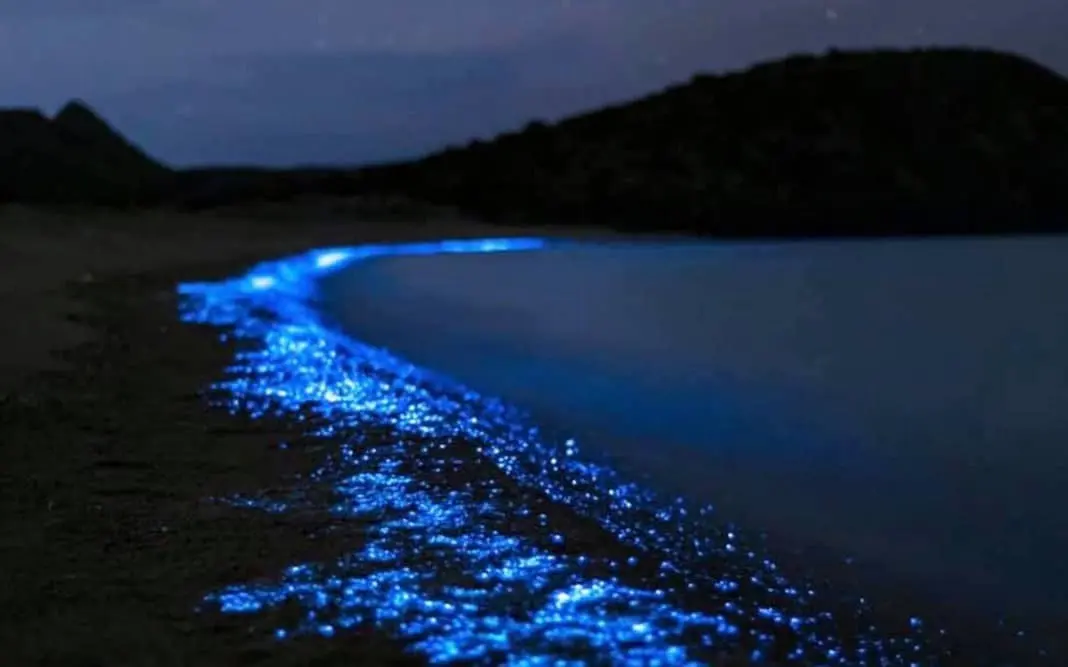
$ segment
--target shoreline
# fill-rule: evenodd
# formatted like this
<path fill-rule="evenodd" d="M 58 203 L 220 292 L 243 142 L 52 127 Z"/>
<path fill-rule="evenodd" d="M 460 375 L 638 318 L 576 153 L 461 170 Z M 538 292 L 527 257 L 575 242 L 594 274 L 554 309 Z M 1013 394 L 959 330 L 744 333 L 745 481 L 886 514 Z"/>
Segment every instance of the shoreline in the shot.
<path fill-rule="evenodd" d="M 313 379 L 316 373 L 315 366 L 317 362 L 313 359 L 309 359 L 308 362 L 300 362 L 298 366 L 290 370 L 298 372 L 300 379 L 300 386 L 294 385 L 289 388 L 285 380 L 286 372 L 285 368 L 287 364 L 298 364 L 296 360 L 291 362 L 277 361 L 272 361 L 268 359 L 255 362 L 258 367 L 262 363 L 262 368 L 271 369 L 274 363 L 280 363 L 277 370 L 271 371 L 267 371 L 271 377 L 276 379 L 278 389 L 289 392 L 294 391 L 300 391 L 300 387 L 309 382 L 317 387 Z M 299 258 L 294 258 L 294 261 L 288 265 L 284 262 L 275 267 L 266 267 L 261 275 L 258 271 L 257 277 L 269 281 L 265 284 L 270 284 L 270 277 L 276 270 L 280 276 L 285 276 L 285 280 L 288 282 L 292 276 L 300 276 L 302 269 L 300 267 L 307 265 L 309 266 L 309 271 L 313 274 L 317 271 L 311 267 L 306 258 L 303 257 Z M 904 606 L 895 603 L 900 601 L 898 597 L 892 595 L 882 599 L 877 599 L 873 598 L 872 601 L 880 608 L 885 607 L 891 610 L 890 616 L 895 616 L 899 618 L 906 618 Z M 869 592 L 865 589 L 861 588 L 853 588 L 847 585 L 838 585 L 846 583 L 842 580 L 853 578 L 848 576 L 831 577 L 829 589 L 832 595 L 836 593 L 855 594 L 861 592 Z M 1003 634 L 993 628 L 994 623 L 973 623 L 969 621 L 977 620 L 967 616 L 967 618 L 961 618 L 949 619 L 956 622 L 950 623 L 951 627 L 961 628 L 965 625 L 969 626 L 969 629 L 978 630 L 978 629 L 995 631 L 999 635 Z M 989 637 L 990 642 L 980 640 L 976 643 L 971 642 L 972 637 L 971 633 L 966 633 L 962 632 L 952 635 L 960 638 L 965 643 L 965 650 L 972 649 L 980 651 L 980 645 L 991 646 L 999 642 L 996 638 Z M 795 559 L 791 564 L 783 563 L 784 567 L 788 567 L 793 572 L 804 574 L 807 568 L 803 556 L 799 559 Z M 932 622 L 933 627 L 940 627 L 943 614 L 936 613 L 931 617 L 926 619 Z M 842 575 L 844 571 L 847 575 L 852 568 L 832 567 L 830 568 L 816 568 L 826 572 L 834 569 L 838 575 Z M 296 330 L 301 329 L 300 324 L 303 320 L 303 316 L 297 316 L 292 323 L 284 317 L 283 320 L 288 325 L 295 325 Z M 278 306 L 284 311 L 288 311 L 288 306 L 284 304 L 289 301 L 288 297 L 282 295 L 277 298 L 282 303 Z M 925 605 L 918 608 L 914 608 L 910 611 L 917 611 L 921 612 L 929 610 Z M 275 297 L 268 296 L 264 296 L 265 303 L 269 303 Z M 259 395 L 257 389 L 253 388 L 250 394 L 255 397 Z M 307 400 L 315 400 L 314 396 L 316 392 L 312 391 Z M 295 277 L 294 287 L 300 284 L 300 279 Z M 531 483 L 530 479 L 520 479 L 521 483 Z M 883 593 L 891 586 L 886 586 L 879 590 Z M 817 579 L 822 590 L 823 578 Z M 372 359 L 370 362 L 372 366 L 376 366 L 376 361 Z M 255 387 L 260 386 L 259 383 L 253 382 L 251 386 Z M 344 405 L 344 399 L 329 399 L 332 400 L 341 400 L 340 405 Z M 226 288 L 220 291 L 225 292 L 235 288 Z M 367 399 L 360 398 L 357 402 L 362 403 Z M 422 253 L 422 249 L 417 249 L 416 254 Z M 1002 654 L 1001 650 L 993 652 L 996 654 Z M 392 362 L 386 361 L 386 368 Z M 530 445 L 538 450 L 538 445 Z M 568 502 L 564 502 L 564 507 L 568 506 Z M 229 297 L 223 296 L 224 302 Z M 881 602 L 886 602 L 886 605 L 878 604 Z M 357 359 L 363 355 L 357 354 Z M 1001 647 L 1007 650 L 1010 650 L 1006 647 Z M 285 291 L 289 292 L 288 286 Z M 273 306 L 267 305 L 268 309 Z M 983 655 L 983 653 L 979 653 L 976 655 Z M 335 409 L 331 407 L 331 412 Z M 331 328 L 328 324 L 327 329 Z M 502 261 L 505 261 L 502 256 Z"/>
<path fill-rule="evenodd" d="M 322 221 L 306 224 L 153 212 L 118 215 L 102 210 L 66 216 L 20 207 L 0 210 L 0 304 L 10 319 L 0 333 L 0 523 L 5 529 L 0 545 L 0 638 L 13 664 L 68 665 L 75 663 L 187 665 L 303 665 L 312 660 L 366 660 L 367 664 L 423 664 L 380 633 L 359 633 L 344 645 L 322 639 L 301 640 L 284 649 L 251 630 L 271 620 L 194 614 L 202 595 L 237 578 L 265 577 L 322 547 L 304 537 L 311 528 L 305 519 L 278 517 L 206 502 L 213 493 L 253 492 L 286 483 L 288 473 L 312 468 L 319 459 L 314 453 L 276 451 L 277 442 L 299 434 L 292 424 L 243 420 L 207 408 L 202 394 L 233 356 L 233 347 L 219 340 L 219 330 L 179 323 L 177 284 L 187 280 L 219 279 L 240 274 L 258 262 L 318 247 L 409 238 L 486 235 L 486 226 L 462 221 L 426 222 Z"/>
<path fill-rule="evenodd" d="M 579 387 L 587 398 L 593 386 L 582 385 L 581 371 L 571 378 L 558 372 L 549 356 L 537 359 L 550 346 L 532 334 L 524 345 L 492 336 L 498 325 L 507 334 L 531 321 L 543 327 L 545 319 L 516 306 L 514 276 L 508 272 L 457 271 L 462 280 L 442 268 L 453 266 L 523 266 L 523 261 L 540 261 L 526 254 L 527 259 L 491 255 L 475 258 L 443 256 L 432 260 L 416 257 L 383 258 L 377 267 L 351 266 L 323 281 L 334 285 L 334 298 L 326 297 L 327 312 L 334 308 L 334 325 L 375 346 L 394 347 L 408 359 L 442 371 L 450 370 L 492 395 L 510 397 L 536 412 L 535 403 L 522 403 L 523 387 L 543 382 L 542 391 L 550 390 L 552 385 Z M 1025 643 L 1010 638 L 1008 628 L 1022 623 L 1023 611 L 997 605 L 992 596 L 982 609 L 974 601 L 983 597 L 965 587 L 960 595 L 938 595 L 939 574 L 911 578 L 868 555 L 809 543 L 797 535 L 778 534 L 767 525 L 773 553 L 783 557 L 782 566 L 795 574 L 813 574 L 832 583 L 832 590 L 868 596 L 873 603 L 893 609 L 898 616 L 913 610 L 938 627 L 946 626 L 963 639 L 988 635 L 1003 635 L 1010 646 Z M 645 455 L 627 458 L 626 447 L 618 443 L 581 439 L 585 457 L 605 461 L 609 467 L 628 472 L 628 478 L 655 487 L 655 474 L 692 454 L 683 446 L 662 440 Z M 663 490 L 720 506 L 711 490 L 702 497 L 703 476 L 695 471 L 682 482 Z M 1030 635 L 1056 638 L 1059 619 L 1055 608 L 1030 613 L 1036 626 L 1021 625 Z M 527 279 L 523 284 L 538 295 L 530 298 L 535 303 L 547 293 L 560 295 L 573 275 L 557 284 Z M 575 309 L 562 308 L 563 320 L 581 328 L 585 320 L 581 296 Z M 393 285 L 383 265 L 409 267 Z M 464 354 L 475 360 L 493 359 L 491 364 L 465 369 Z M 434 327 L 441 321 L 443 330 L 430 340 L 415 333 Z M 566 403 L 579 409 L 587 405 L 581 396 L 567 394 Z M 452 292 L 471 290 L 480 295 L 469 304 Z M 643 439 L 634 435 L 631 454 L 638 450 Z M 416 285 L 405 292 L 404 275 Z M 762 524 L 742 521 L 743 530 Z M 486 323 L 501 313 L 502 323 Z M 603 278 L 608 271 L 603 267 L 595 274 Z M 568 423 L 574 430 L 577 417 Z M 452 324 L 463 330 L 453 333 Z"/>
<path fill-rule="evenodd" d="M 293 431 L 288 424 L 243 422 L 218 411 L 205 409 L 201 394 L 234 352 L 213 330 L 178 324 L 173 282 L 187 276 L 226 275 L 247 265 L 239 261 L 103 280 L 74 288 L 72 296 L 89 307 L 80 320 L 99 336 L 61 354 L 70 367 L 44 372 L 25 383 L 19 393 L 0 404 L 3 427 L 3 509 L 7 538 L 0 548 L 5 580 L 0 588 L 0 638 L 14 663 L 50 665 L 96 662 L 102 664 L 225 665 L 252 660 L 257 664 L 303 664 L 308 657 L 341 652 L 325 642 L 305 642 L 288 651 L 270 647 L 249 628 L 249 620 L 194 613 L 204 591 L 235 576 L 263 577 L 318 548 L 302 537 L 311 527 L 299 519 L 285 519 L 210 503 L 209 496 L 285 483 L 278 468 L 297 470 L 310 466 L 307 455 L 281 456 L 269 446 Z M 381 636 L 345 647 L 368 660 L 409 660 L 398 645 Z"/>
<path fill-rule="evenodd" d="M 357 633 L 353 640 L 301 639 L 282 649 L 266 635 L 276 618 L 294 612 L 288 608 L 251 617 L 194 614 L 202 594 L 236 580 L 268 579 L 292 563 L 327 558 L 355 545 L 343 539 L 326 544 L 307 539 L 309 517 L 276 516 L 204 502 L 209 496 L 282 487 L 293 472 L 311 470 L 322 455 L 296 446 L 280 452 L 274 445 L 302 434 L 290 422 L 248 420 L 205 407 L 203 391 L 230 359 L 235 348 L 219 341 L 219 329 L 178 324 L 175 285 L 184 280 L 232 277 L 269 256 L 255 250 L 240 259 L 190 264 L 67 285 L 63 293 L 82 308 L 76 320 L 95 335 L 61 355 L 67 366 L 39 372 L 0 404 L 4 520 L 14 538 L 0 545 L 4 574 L 12 578 L 0 585 L 1 635 L 16 662 L 59 665 L 89 659 L 114 664 L 142 664 L 146 659 L 163 664 L 228 665 L 238 661 L 267 665 L 307 664 L 309 660 L 363 660 L 363 664 L 422 664 L 423 660 L 405 653 L 399 643 L 376 633 Z"/>

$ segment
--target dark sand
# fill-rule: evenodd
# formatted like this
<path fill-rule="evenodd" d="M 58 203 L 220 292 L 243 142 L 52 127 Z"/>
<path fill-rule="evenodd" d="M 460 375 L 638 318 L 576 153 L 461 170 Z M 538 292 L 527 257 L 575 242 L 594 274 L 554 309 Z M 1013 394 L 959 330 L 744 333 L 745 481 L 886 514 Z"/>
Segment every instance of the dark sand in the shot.
<path fill-rule="evenodd" d="M 320 246 L 373 241 L 487 235 L 486 228 L 471 224 L 336 222 L 267 224 L 251 220 L 146 213 L 134 216 L 57 216 L 21 209 L 0 211 L 0 299 L 6 320 L 0 334 L 0 638 L 4 664 L 74 666 L 403 664 L 414 661 L 387 639 L 364 632 L 336 640 L 301 640 L 279 647 L 264 632 L 278 623 L 270 613 L 248 618 L 194 613 L 203 593 L 233 581 L 269 576 L 293 562 L 326 558 L 352 547 L 340 538 L 325 544 L 304 537 L 318 528 L 313 519 L 270 516 L 206 502 L 214 494 L 262 491 L 319 462 L 316 454 L 278 451 L 271 446 L 293 434 L 286 424 L 244 422 L 206 408 L 201 392 L 233 354 L 215 330 L 177 324 L 175 286 L 179 281 L 226 277 L 259 260 Z"/>

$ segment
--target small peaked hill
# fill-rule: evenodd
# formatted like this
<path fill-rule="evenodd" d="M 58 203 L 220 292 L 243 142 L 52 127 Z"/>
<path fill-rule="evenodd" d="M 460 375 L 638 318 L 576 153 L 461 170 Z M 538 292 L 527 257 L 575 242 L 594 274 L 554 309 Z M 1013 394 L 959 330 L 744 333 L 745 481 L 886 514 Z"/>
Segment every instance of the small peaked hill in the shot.
<path fill-rule="evenodd" d="M 1017 231 L 1068 227 L 1068 80 L 1022 57 L 990 51 L 965 49 L 927 49 L 906 51 L 831 52 L 821 56 L 795 56 L 726 75 L 701 75 L 648 97 L 552 123 L 533 122 L 521 130 L 437 153 L 418 161 L 366 169 L 365 187 L 456 205 L 491 218 L 599 223 L 633 231 L 678 231 L 725 235 L 780 235 Z"/>
<path fill-rule="evenodd" d="M 161 173 L 170 171 L 124 137 L 81 100 L 72 100 L 65 105 L 53 119 L 53 123 L 66 140 L 74 147 L 106 158 L 113 167 Z"/>
<path fill-rule="evenodd" d="M 53 119 L 34 109 L 0 110 L 0 202 L 16 202 L 38 204 L 74 204 L 133 205 L 157 202 L 170 191 L 172 172 L 130 143 L 81 101 L 68 103 Z"/>

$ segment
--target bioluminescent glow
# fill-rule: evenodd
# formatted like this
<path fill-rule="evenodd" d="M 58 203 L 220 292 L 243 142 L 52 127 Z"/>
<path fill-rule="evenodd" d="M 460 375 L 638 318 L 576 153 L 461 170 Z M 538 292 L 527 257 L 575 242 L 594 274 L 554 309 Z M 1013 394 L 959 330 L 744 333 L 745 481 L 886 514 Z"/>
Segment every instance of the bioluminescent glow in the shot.
<path fill-rule="evenodd" d="M 945 636 L 916 618 L 902 618 L 895 627 L 878 627 L 866 600 L 830 598 L 815 585 L 783 576 L 757 538 L 719 519 L 711 510 L 664 498 L 627 481 L 611 469 L 585 460 L 574 440 L 547 437 L 517 409 L 336 333 L 321 320 L 315 308 L 316 279 L 355 261 L 385 255 L 536 250 L 548 242 L 535 239 L 494 239 L 328 249 L 261 265 L 230 281 L 181 285 L 184 321 L 216 325 L 247 343 L 216 388 L 220 403 L 233 412 L 290 417 L 331 447 L 319 470 L 301 483 L 300 495 L 227 498 L 227 502 L 272 512 L 321 512 L 335 532 L 350 527 L 363 546 L 330 562 L 293 564 L 270 583 L 236 583 L 207 595 L 205 602 L 227 612 L 252 614 L 262 609 L 297 604 L 302 617 L 274 631 L 279 639 L 307 633 L 334 636 L 356 626 L 375 626 L 399 637 L 432 662 L 468 661 L 522 665 L 612 664 L 629 665 L 709 665 L 727 656 L 777 664 L 884 666 L 941 664 L 953 655 Z"/>

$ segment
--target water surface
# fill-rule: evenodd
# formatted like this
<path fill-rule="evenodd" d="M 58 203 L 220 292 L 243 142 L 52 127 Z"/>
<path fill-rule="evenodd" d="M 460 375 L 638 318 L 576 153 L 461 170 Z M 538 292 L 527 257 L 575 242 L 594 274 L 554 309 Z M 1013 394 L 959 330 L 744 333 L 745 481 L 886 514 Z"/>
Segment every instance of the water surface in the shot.
<path fill-rule="evenodd" d="M 995 616 L 1010 614 L 1042 626 L 1062 622 L 1068 595 L 1068 574 L 1062 566 L 1068 534 L 1068 240 L 1057 238 L 763 244 L 705 243 L 578 245 L 517 253 L 388 257 L 363 262 L 322 282 L 325 311 L 350 335 L 531 411 L 537 424 L 576 434 L 591 452 L 663 491 L 714 504 L 722 515 L 769 534 L 780 543 L 856 560 L 868 582 Z"/>

